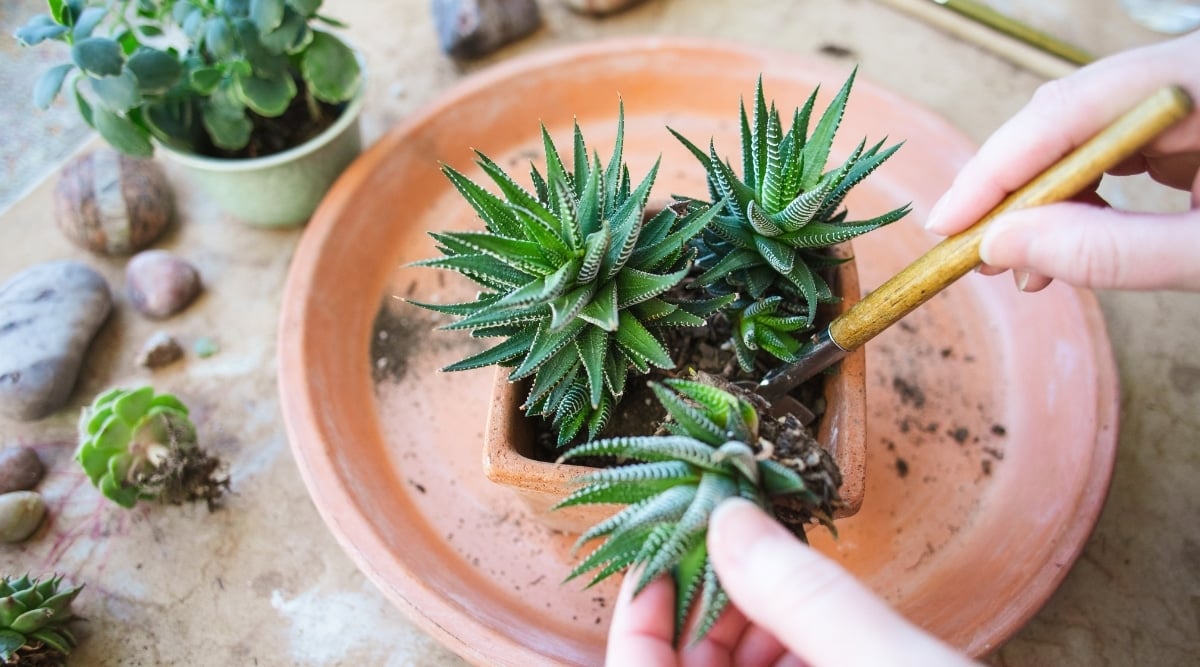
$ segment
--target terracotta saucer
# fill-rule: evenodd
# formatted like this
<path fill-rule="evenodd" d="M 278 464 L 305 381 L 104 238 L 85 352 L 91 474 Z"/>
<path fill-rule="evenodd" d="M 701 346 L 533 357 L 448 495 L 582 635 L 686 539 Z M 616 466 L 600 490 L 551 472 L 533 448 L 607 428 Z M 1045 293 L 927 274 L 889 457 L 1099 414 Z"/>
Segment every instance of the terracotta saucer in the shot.
<path fill-rule="evenodd" d="M 533 522 L 516 497 L 486 481 L 479 463 L 492 371 L 440 374 L 436 369 L 478 348 L 479 341 L 431 330 L 440 322 L 397 297 L 444 301 L 472 295 L 469 286 L 431 270 L 404 268 L 404 263 L 435 254 L 426 231 L 477 224 L 437 168 L 446 161 L 474 176 L 470 146 L 521 172 L 540 147 L 538 120 L 557 137 L 567 137 L 576 114 L 593 147 L 611 145 L 619 94 L 627 115 L 626 155 L 636 173 L 662 154 L 664 167 L 655 194 L 699 193 L 702 186 L 694 161 L 666 134 L 665 123 L 700 141 L 712 134 L 723 153 L 736 152 L 736 105 L 763 72 L 768 94 L 789 109 L 821 82 L 827 98 L 848 73 L 846 66 L 710 43 L 641 38 L 539 53 L 488 70 L 466 81 L 386 136 L 348 169 L 310 223 L 291 267 L 280 328 L 280 390 L 292 448 L 314 501 L 337 538 L 365 574 L 426 630 L 472 662 L 492 665 L 597 664 L 600 660 L 615 588 L 558 584 L 570 567 L 569 539 Z M 995 648 L 1036 612 L 1066 574 L 1095 522 L 1108 487 L 1116 438 L 1117 390 L 1114 364 L 1099 309 L 1091 295 L 1058 286 L 1034 296 L 1016 294 L 1008 280 L 970 276 L 868 346 L 869 451 L 865 500 L 858 515 L 840 523 L 841 539 L 816 541 L 914 621 L 975 656 Z M 848 205 L 865 216 L 912 200 L 914 216 L 855 244 L 864 289 L 875 286 L 934 242 L 917 225 L 974 146 L 932 113 L 862 80 L 853 94 L 834 153 L 846 154 L 861 137 L 904 139 L 907 145 L 856 192 Z"/>

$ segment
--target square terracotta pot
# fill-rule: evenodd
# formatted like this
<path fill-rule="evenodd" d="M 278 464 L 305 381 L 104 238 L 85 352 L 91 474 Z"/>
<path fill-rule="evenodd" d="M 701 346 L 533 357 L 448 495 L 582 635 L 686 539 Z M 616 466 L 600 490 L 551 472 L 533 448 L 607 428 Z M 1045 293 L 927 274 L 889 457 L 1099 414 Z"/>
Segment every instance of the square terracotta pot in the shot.
<path fill-rule="evenodd" d="M 521 406 L 529 388 L 526 382 L 510 383 L 507 379 L 509 368 L 499 368 L 495 377 L 484 444 L 483 463 L 485 474 L 493 482 L 510 487 L 527 503 L 536 518 L 552 528 L 570 533 L 580 533 L 621 508 L 616 505 L 588 505 L 571 507 L 553 512 L 549 509 L 578 486 L 572 480 L 595 469 L 590 467 L 541 461 L 534 458 L 534 422 L 523 414 Z M 843 481 L 839 491 L 844 503 L 834 518 L 851 516 L 857 512 L 862 502 L 865 483 L 866 446 L 865 353 L 861 348 L 850 354 L 827 375 L 823 394 L 827 408 L 817 428 L 817 438 L 835 459 L 843 475 Z M 838 266 L 832 286 L 843 299 L 828 310 L 830 317 L 843 312 L 860 299 L 856 262 L 850 261 Z M 838 252 L 850 254 L 849 243 L 838 247 Z"/>

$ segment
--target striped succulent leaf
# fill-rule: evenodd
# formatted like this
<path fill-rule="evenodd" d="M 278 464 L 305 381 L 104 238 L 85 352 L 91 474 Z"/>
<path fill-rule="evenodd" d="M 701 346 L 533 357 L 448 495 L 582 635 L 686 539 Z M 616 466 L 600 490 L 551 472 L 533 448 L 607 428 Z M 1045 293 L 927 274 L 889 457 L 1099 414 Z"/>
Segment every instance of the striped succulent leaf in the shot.
<path fill-rule="evenodd" d="M 700 604 L 693 636 L 696 640 L 707 634 L 727 602 L 708 557 L 705 539 L 710 515 L 721 501 L 734 496 L 746 498 L 772 512 L 772 498 L 788 495 L 816 504 L 820 499 L 794 470 L 769 460 L 759 460 L 759 416 L 754 406 L 746 400 L 709 385 L 681 379 L 669 379 L 651 386 L 670 417 L 666 425 L 670 435 L 620 438 L 592 441 L 568 450 L 562 458 L 605 456 L 626 464 L 589 473 L 577 480 L 580 486 L 556 506 L 563 507 L 586 504 L 616 503 L 628 506 L 585 532 L 576 544 L 576 550 L 595 538 L 605 539 L 570 572 L 568 580 L 593 572 L 591 585 L 635 565 L 643 568 L 636 587 L 639 591 L 657 577 L 669 573 L 677 582 L 676 631 L 677 639 L 694 603 Z"/>
<path fill-rule="evenodd" d="M 849 191 L 893 155 L 900 145 L 885 147 L 882 141 L 868 147 L 864 139 L 842 164 L 826 170 L 834 136 L 842 118 L 855 76 L 851 74 L 809 133 L 817 93 L 815 89 L 801 108 L 793 110 L 790 127 L 785 132 L 783 118 L 773 102 L 768 107 L 760 77 L 756 90 L 752 115 L 743 103 L 740 113 L 742 155 L 740 179 L 730 164 L 722 160 L 711 140 L 707 151 L 671 130 L 707 170 L 710 196 L 720 210 L 696 245 L 699 251 L 697 264 L 706 271 L 697 281 L 716 293 L 740 293 L 738 308 L 744 311 L 753 302 L 779 295 L 783 300 L 779 311 L 803 319 L 810 326 L 818 304 L 835 299 L 819 270 L 830 263 L 828 255 L 822 250 L 898 220 L 910 210 L 908 204 L 870 219 L 849 221 L 843 203 Z M 782 359 L 771 346 L 760 348 Z"/>
<path fill-rule="evenodd" d="M 417 305 L 461 318 L 444 329 L 470 331 L 473 336 L 501 339 L 495 346 L 446 367 L 449 372 L 500 364 L 512 368 L 509 380 L 532 379 L 525 412 L 548 419 L 557 430 L 560 447 L 584 431 L 595 438 L 623 394 L 630 369 L 644 375 L 651 367 L 671 368 L 675 365 L 661 337 L 663 327 L 702 326 L 706 317 L 731 301 L 732 296 L 691 303 L 671 298 L 667 293 L 683 281 L 696 254 L 690 243 L 717 214 L 718 206 L 695 206 L 683 217 L 668 208 L 645 220 L 644 211 L 659 165 L 635 185 L 622 158 L 624 128 L 622 108 L 614 148 L 607 165 L 589 151 L 577 124 L 571 161 L 566 163 L 545 128 L 541 130 L 546 161 L 544 171 L 532 167 L 532 191 L 520 185 L 482 152 L 477 163 L 500 191 L 496 195 L 447 165 L 443 171 L 483 221 L 484 231 L 433 233 L 443 257 L 416 263 L 461 273 L 483 289 L 473 302 L 445 305 L 421 303 Z"/>

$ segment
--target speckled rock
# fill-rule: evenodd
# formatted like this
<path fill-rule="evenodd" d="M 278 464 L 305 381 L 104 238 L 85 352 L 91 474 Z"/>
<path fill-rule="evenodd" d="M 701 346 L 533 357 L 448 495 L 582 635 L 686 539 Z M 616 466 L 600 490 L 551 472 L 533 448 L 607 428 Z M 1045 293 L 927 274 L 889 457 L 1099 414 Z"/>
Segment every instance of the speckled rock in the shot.
<path fill-rule="evenodd" d="M 174 207 L 172 190 L 161 168 L 153 160 L 131 158 L 104 147 L 76 158 L 64 167 L 55 190 L 55 217 L 59 227 L 67 238 L 84 248 L 103 255 L 127 255 L 147 246 L 160 236 L 172 219 Z"/>
<path fill-rule="evenodd" d="M 45 469 L 36 452 L 32 448 L 18 446 L 0 450 L 0 494 L 16 491 L 28 490 L 34 488 L 44 475 Z"/>
<path fill-rule="evenodd" d="M 480 57 L 533 32 L 541 24 L 541 17 L 536 0 L 431 0 L 436 30 L 442 50 L 452 56 L 460 58 Z"/>
<path fill-rule="evenodd" d="M 21 542 L 33 534 L 41 523 L 46 513 L 46 506 L 40 494 L 32 491 L 17 491 L 0 495 L 0 542 L 9 543 Z"/>
<path fill-rule="evenodd" d="M 597 15 L 603 15 L 613 13 L 644 2 L 644 0 L 564 0 L 565 4 L 573 10 L 582 13 Z"/>
<path fill-rule="evenodd" d="M 185 308 L 199 293 L 201 286 L 198 271 L 185 260 L 169 252 L 160 250 L 150 250 L 138 254 L 129 261 L 126 268 L 126 292 L 132 304 L 139 312 L 153 319 L 167 318 Z"/>
<path fill-rule="evenodd" d="M 144 343 L 138 355 L 137 362 L 140 366 L 153 369 L 165 366 L 183 357 L 183 350 L 177 340 L 165 331 L 157 331 Z"/>
<path fill-rule="evenodd" d="M 14 419 L 29 421 L 42 418 L 65 404 L 74 385 L 86 350 L 111 309 L 111 297 L 107 283 L 101 275 L 84 264 L 72 261 L 54 261 L 36 265 L 16 275 L 0 286 L 0 413 Z"/>

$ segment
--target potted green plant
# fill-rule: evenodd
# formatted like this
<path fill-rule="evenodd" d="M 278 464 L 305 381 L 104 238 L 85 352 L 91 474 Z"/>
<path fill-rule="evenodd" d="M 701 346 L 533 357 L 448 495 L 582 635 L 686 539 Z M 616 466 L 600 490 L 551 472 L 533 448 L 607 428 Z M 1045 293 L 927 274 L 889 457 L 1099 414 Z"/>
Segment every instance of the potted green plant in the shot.
<path fill-rule="evenodd" d="M 118 151 L 135 156 L 150 156 L 156 142 L 171 158 L 185 166 L 213 199 L 241 220 L 259 225 L 292 225 L 306 220 L 334 179 L 361 149 L 357 121 L 363 98 L 362 61 L 348 45 L 316 24 L 342 25 L 318 13 L 322 0 L 48 0 L 49 12 L 32 17 L 16 34 L 25 46 L 57 41 L 70 47 L 70 61 L 48 69 L 35 85 L 34 102 L 46 109 L 64 89 L 73 97 L 84 120 Z"/>
<path fill-rule="evenodd" d="M 806 334 L 821 324 L 822 306 L 846 307 L 857 298 L 857 279 L 847 255 L 831 248 L 903 217 L 907 205 L 866 220 L 850 221 L 843 203 L 848 193 L 897 150 L 861 142 L 840 165 L 825 169 L 853 82 L 852 74 L 810 130 L 817 92 L 791 114 L 789 128 L 773 104 L 768 106 L 760 80 L 751 111 L 741 108 L 741 177 L 710 144 L 707 152 L 676 133 L 705 169 L 709 197 L 676 197 L 676 205 L 645 211 L 659 165 L 637 180 L 622 161 L 623 113 L 607 165 L 590 153 L 577 125 L 569 161 L 543 129 L 545 172 L 533 167 L 528 191 L 482 153 L 478 164 L 501 192 L 497 196 L 448 166 L 443 170 L 484 222 L 484 231 L 433 233 L 443 256 L 417 264 L 459 272 L 483 288 L 474 302 L 418 305 L 459 318 L 445 327 L 501 342 L 448 367 L 450 371 L 500 365 L 484 450 L 488 477 L 517 488 L 553 527 L 584 533 L 581 542 L 608 534 L 609 540 L 586 557 L 574 575 L 598 567 L 598 580 L 638 562 L 652 576 L 669 571 L 680 577 L 680 619 L 697 591 L 706 602 L 702 632 L 720 609 L 720 588 L 707 569 L 703 538 L 710 510 L 726 495 L 756 498 L 799 535 L 812 517 L 830 526 L 835 514 L 852 514 L 861 500 L 865 436 L 864 369 L 861 355 L 847 359 L 840 370 L 773 407 L 735 382 L 755 386 L 770 369 L 799 357 Z M 723 381 L 709 377 L 707 385 L 684 379 L 699 360 L 689 357 L 687 329 L 694 329 L 726 358 Z M 823 392 L 829 405 L 817 429 L 822 448 L 798 415 Z M 662 409 L 640 416 L 651 395 L 636 394 L 645 375 Z M 580 459 L 603 468 L 562 465 Z"/>

